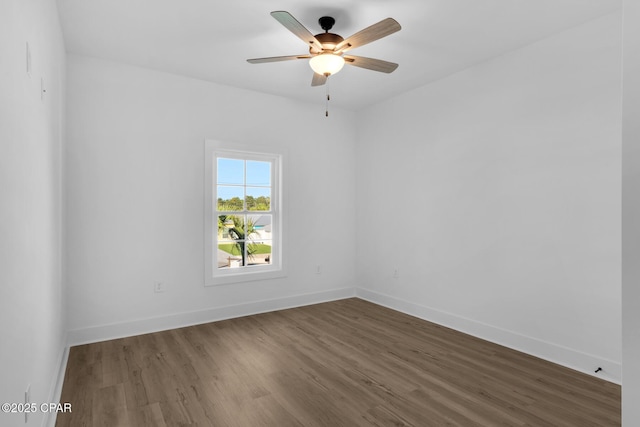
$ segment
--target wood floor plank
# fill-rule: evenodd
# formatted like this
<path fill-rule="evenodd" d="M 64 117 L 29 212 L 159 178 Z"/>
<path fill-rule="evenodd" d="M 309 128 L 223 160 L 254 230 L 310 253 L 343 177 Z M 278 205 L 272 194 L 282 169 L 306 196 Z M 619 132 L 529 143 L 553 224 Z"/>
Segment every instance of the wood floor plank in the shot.
<path fill-rule="evenodd" d="M 123 384 L 116 384 L 100 388 L 94 391 L 94 396 L 91 409 L 92 417 L 92 427 L 124 427 L 130 425 L 127 418 L 124 389 Z"/>
<path fill-rule="evenodd" d="M 462 333 L 358 299 L 343 300 L 86 345 L 71 348 L 63 388 L 61 402 L 72 402 L 73 412 L 59 414 L 56 426 L 63 427 L 104 425 L 137 427 L 210 426 L 220 427 L 291 426 L 503 426 L 604 427 L 620 425 L 620 387 L 616 385 Z"/>
<path fill-rule="evenodd" d="M 128 425 L 135 426 L 145 426 L 168 427 L 164 420 L 159 403 L 152 403 L 152 404 L 134 407 L 134 408 L 127 411 L 128 419 Z"/>

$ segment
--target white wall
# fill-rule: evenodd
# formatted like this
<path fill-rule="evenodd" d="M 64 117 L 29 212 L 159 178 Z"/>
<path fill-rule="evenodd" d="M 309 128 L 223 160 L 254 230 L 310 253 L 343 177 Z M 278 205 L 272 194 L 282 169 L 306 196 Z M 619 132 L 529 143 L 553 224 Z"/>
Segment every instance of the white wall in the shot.
<path fill-rule="evenodd" d="M 640 178 L 640 95 L 640 4 L 636 1 L 624 1 L 623 83 L 624 92 L 623 97 L 622 166 L 622 225 L 623 235 L 622 248 L 623 252 L 622 267 L 623 352 L 622 357 L 623 362 L 622 417 L 624 426 L 640 426 L 640 350 L 640 261 Z"/>
<path fill-rule="evenodd" d="M 55 400 L 57 376 L 64 352 L 64 324 L 63 320 L 61 238 L 61 156 L 65 86 L 64 81 L 65 53 L 54 0 L 21 1 L 17 0 L 3 1 L 0 6 L 0 324 L 3 328 L 0 343 L 0 402 L 23 403 L 25 390 L 31 383 L 31 401 L 39 403 Z M 45 421 L 43 412 L 31 414 L 27 425 L 22 414 L 0 414 L 0 426 L 40 425 Z M 26 43 L 31 49 L 31 77 L 26 72 Z M 46 95 L 41 99 L 41 77 L 45 81 Z"/>
<path fill-rule="evenodd" d="M 135 67 L 78 56 L 68 56 L 68 140 L 66 181 L 69 327 L 71 343 L 82 342 L 205 321 L 352 295 L 355 278 L 354 252 L 355 206 L 355 133 L 353 113 L 337 110 L 325 119 L 323 98 L 313 105 Z M 203 287 L 203 194 L 204 140 L 208 138 L 245 144 L 279 144 L 288 150 L 284 173 L 288 188 L 289 221 L 286 225 L 289 241 L 288 255 L 289 275 L 284 279 L 211 287 Z M 154 294 L 153 283 L 163 281 L 167 292 Z M 317 264 L 322 265 L 322 275 L 315 274 Z"/>
<path fill-rule="evenodd" d="M 359 115 L 357 180 L 358 202 L 358 294 L 364 297 L 590 373 L 601 365 L 603 378 L 620 381 L 621 339 L 620 203 L 621 15 L 613 14 L 538 42 L 367 109 Z M 399 268 L 399 278 L 392 277 L 394 268 Z"/>

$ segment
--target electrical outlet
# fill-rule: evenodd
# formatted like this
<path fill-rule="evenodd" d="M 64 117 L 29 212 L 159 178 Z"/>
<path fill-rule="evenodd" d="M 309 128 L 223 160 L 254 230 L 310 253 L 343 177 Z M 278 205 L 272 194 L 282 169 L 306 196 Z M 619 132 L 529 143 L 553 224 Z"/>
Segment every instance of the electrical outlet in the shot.
<path fill-rule="evenodd" d="M 397 268 L 394 268 L 393 273 L 393 278 L 397 279 L 398 277 L 399 279 L 399 268 L 395 267 Z"/>
<path fill-rule="evenodd" d="M 161 282 L 156 282 L 154 285 L 154 292 L 157 293 L 161 293 L 165 291 L 165 285 Z"/>
<path fill-rule="evenodd" d="M 317 265 L 316 268 L 315 274 L 319 275 L 320 273 L 321 275 L 321 265 Z"/>

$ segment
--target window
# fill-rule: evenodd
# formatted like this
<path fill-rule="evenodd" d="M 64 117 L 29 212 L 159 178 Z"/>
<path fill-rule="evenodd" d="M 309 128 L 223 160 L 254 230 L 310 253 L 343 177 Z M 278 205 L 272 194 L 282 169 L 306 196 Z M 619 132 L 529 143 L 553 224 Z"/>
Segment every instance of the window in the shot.
<path fill-rule="evenodd" d="M 282 153 L 272 150 L 268 152 L 263 148 L 247 147 L 216 141 L 205 141 L 205 285 L 214 285 L 284 276 L 282 217 Z"/>

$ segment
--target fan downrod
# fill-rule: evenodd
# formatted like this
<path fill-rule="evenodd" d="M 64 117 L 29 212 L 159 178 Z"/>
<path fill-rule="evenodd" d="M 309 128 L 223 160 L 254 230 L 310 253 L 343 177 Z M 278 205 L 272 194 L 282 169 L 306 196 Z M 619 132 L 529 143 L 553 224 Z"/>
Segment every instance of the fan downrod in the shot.
<path fill-rule="evenodd" d="M 335 23 L 335 19 L 332 17 L 328 16 L 324 16 L 318 19 L 318 21 L 322 29 L 326 32 L 328 32 L 332 28 Z"/>

